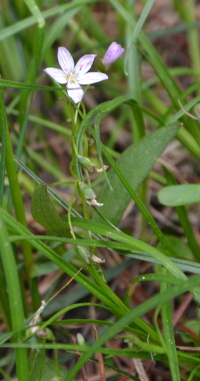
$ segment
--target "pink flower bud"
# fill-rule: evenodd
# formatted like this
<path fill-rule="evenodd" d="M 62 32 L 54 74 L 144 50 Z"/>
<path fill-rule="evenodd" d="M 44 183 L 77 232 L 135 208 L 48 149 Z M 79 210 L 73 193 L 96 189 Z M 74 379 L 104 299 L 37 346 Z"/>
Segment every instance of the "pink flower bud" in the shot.
<path fill-rule="evenodd" d="M 113 42 L 109 47 L 106 52 L 102 60 L 103 65 L 106 67 L 107 67 L 113 63 L 115 61 L 124 53 L 125 49 L 120 46 L 122 45 L 120 45 L 115 42 Z"/>

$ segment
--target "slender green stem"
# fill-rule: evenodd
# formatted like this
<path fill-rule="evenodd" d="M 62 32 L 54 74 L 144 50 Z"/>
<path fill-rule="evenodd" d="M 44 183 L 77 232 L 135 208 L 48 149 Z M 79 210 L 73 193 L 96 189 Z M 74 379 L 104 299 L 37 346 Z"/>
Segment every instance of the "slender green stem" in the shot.
<path fill-rule="evenodd" d="M 77 123 L 78 112 L 80 104 L 80 102 L 75 112 L 74 111 L 72 107 L 72 105 L 70 102 L 69 107 L 70 115 L 72 123 L 72 134 L 71 138 L 72 144 L 72 157 L 70 165 L 70 171 L 73 177 L 77 180 L 79 179 L 79 177 L 76 170 L 77 150 L 76 145 L 76 141 Z"/>
<path fill-rule="evenodd" d="M 71 219 L 71 212 L 74 198 L 77 188 L 77 180 L 74 185 L 74 188 L 70 198 L 68 213 L 68 222 L 70 230 L 71 236 L 72 234 L 73 239 L 76 239 L 76 237 L 74 233 Z"/>

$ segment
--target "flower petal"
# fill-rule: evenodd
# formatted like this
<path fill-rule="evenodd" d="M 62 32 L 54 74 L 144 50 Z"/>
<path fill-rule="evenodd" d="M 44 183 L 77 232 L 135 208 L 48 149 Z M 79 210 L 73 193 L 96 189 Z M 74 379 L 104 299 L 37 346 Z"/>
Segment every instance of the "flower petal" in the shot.
<path fill-rule="evenodd" d="M 89 55 L 84 55 L 84 56 L 80 58 L 75 67 L 74 71 L 76 79 L 78 80 L 80 74 L 81 76 L 89 71 L 93 63 L 94 59 L 96 56 L 96 54 L 87 54 Z"/>
<path fill-rule="evenodd" d="M 58 50 L 58 61 L 63 71 L 67 73 L 70 71 L 72 71 L 74 68 L 74 61 L 69 51 L 64 47 L 59 47 Z"/>
<path fill-rule="evenodd" d="M 63 84 L 67 83 L 66 75 L 63 71 L 59 69 L 53 68 L 49 67 L 51 68 L 47 68 L 43 70 L 57 82 L 61 84 Z"/>
<path fill-rule="evenodd" d="M 83 77 L 78 80 L 79 84 L 83 85 L 87 85 L 102 81 L 108 79 L 108 76 L 106 74 L 98 72 L 92 72 L 85 74 Z"/>
<path fill-rule="evenodd" d="M 70 98 L 75 102 L 73 103 L 77 103 L 81 101 L 84 94 L 84 93 L 81 87 L 75 80 L 70 80 L 72 81 L 69 81 L 67 85 L 66 84 L 68 94 Z"/>

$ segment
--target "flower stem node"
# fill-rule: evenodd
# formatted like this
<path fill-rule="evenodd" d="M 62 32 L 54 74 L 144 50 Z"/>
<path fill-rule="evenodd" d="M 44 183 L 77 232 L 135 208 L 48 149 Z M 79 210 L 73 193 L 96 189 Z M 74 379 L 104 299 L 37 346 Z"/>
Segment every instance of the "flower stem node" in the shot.
<path fill-rule="evenodd" d="M 99 72 L 88 72 L 90 69 L 97 54 L 87 54 L 80 58 L 75 66 L 73 58 L 68 50 L 64 47 L 58 47 L 58 61 L 62 70 L 50 67 L 43 70 L 50 76 L 58 83 L 62 84 L 66 84 L 67 90 L 69 97 L 73 100 L 75 104 L 80 102 L 83 98 L 84 92 L 80 85 L 88 85 L 92 84 L 108 79 L 108 77 L 106 74 Z"/>

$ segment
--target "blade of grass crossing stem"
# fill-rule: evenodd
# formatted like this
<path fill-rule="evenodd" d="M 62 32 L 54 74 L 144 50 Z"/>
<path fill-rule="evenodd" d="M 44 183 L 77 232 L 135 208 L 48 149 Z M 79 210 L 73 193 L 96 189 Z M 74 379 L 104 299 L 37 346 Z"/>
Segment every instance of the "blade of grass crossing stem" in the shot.
<path fill-rule="evenodd" d="M 37 28 L 35 38 L 34 51 L 32 52 L 33 60 L 28 71 L 26 79 L 26 83 L 35 83 L 36 79 L 37 72 L 41 61 L 45 27 L 45 21 L 43 16 L 34 0 L 25 0 L 26 3 L 30 10 L 33 14 L 37 21 Z M 20 130 L 20 134 L 16 154 L 19 158 L 21 155 L 25 137 L 28 119 L 28 116 L 30 108 L 31 102 L 29 98 L 30 92 L 29 90 L 24 90 L 22 93 L 20 103 L 20 113 L 19 118 Z"/>
<path fill-rule="evenodd" d="M 164 304 L 161 309 L 162 319 L 163 328 L 164 332 L 165 347 L 167 352 L 172 379 L 174 381 L 180 381 L 180 377 L 179 366 L 176 348 L 174 334 L 174 330 L 172 316 L 172 301 L 170 300 Z M 161 282 L 160 291 L 162 296 L 163 293 L 168 291 L 169 287 L 170 286 L 166 283 Z M 162 274 L 166 277 L 167 273 L 166 269 L 162 268 Z"/>
<path fill-rule="evenodd" d="M 188 217 L 186 208 L 184 206 L 180 206 L 175 208 L 176 211 L 179 217 L 180 223 L 184 231 L 185 237 L 187 238 L 189 246 L 191 249 L 198 262 L 200 262 L 200 252 L 198 244 L 195 236 L 190 222 Z M 167 185 L 174 185 L 177 183 L 176 182 L 173 176 L 166 167 L 164 169 L 167 181 Z"/>
<path fill-rule="evenodd" d="M 145 302 L 137 307 L 133 310 L 128 313 L 110 328 L 104 333 L 100 337 L 93 345 L 89 347 L 86 353 L 84 353 L 68 374 L 66 381 L 71 381 L 76 375 L 84 364 L 90 359 L 92 355 L 96 352 L 109 340 L 115 336 L 121 331 L 128 325 L 133 322 L 137 318 L 145 314 L 149 311 L 161 304 L 165 303 L 171 300 L 177 296 L 182 294 L 187 291 L 192 289 L 199 284 L 199 276 L 195 276 L 184 282 L 180 282 L 179 286 L 169 288 L 161 294 L 155 296 Z"/>
<path fill-rule="evenodd" d="M 0 234 L 1 258 L 5 275 L 9 299 L 9 303 L 11 314 L 12 330 L 19 332 L 14 336 L 14 340 L 17 342 L 22 339 L 20 331 L 24 329 L 24 315 L 22 299 L 20 288 L 16 263 L 12 247 L 9 241 L 9 237 L 2 214 L 0 209 Z M 17 348 L 15 351 L 16 355 L 16 359 L 17 377 L 19 381 L 29 381 L 28 356 L 27 349 Z"/>

